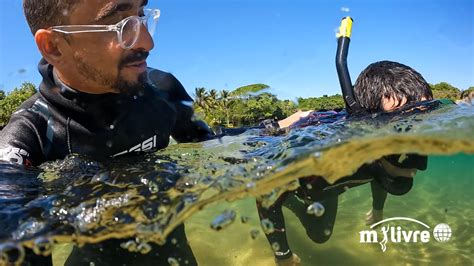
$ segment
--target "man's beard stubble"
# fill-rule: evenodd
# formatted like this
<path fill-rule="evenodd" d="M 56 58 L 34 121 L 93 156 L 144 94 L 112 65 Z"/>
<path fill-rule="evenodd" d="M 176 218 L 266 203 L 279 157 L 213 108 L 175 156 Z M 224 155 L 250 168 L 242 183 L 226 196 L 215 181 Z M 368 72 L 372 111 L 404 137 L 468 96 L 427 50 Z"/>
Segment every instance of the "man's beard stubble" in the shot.
<path fill-rule="evenodd" d="M 148 80 L 147 73 L 146 71 L 142 73 L 138 76 L 137 81 L 128 81 L 122 78 L 121 71 L 126 65 L 143 60 L 147 58 L 149 54 L 148 52 L 138 51 L 128 56 L 121 61 L 118 66 L 117 78 L 111 75 L 106 73 L 101 69 L 97 68 L 86 63 L 80 55 L 75 53 L 74 56 L 78 69 L 82 75 L 103 86 L 112 88 L 116 93 L 130 94 L 128 95 L 134 94 L 144 88 L 144 87 Z"/>

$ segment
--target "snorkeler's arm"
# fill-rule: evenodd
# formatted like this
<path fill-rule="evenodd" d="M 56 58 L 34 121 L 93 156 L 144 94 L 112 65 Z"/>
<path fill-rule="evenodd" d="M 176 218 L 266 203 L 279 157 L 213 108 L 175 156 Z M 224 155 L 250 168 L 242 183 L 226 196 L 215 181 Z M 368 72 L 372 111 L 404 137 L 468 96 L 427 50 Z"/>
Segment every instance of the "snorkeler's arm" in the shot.
<path fill-rule="evenodd" d="M 22 111 L 13 114 L 8 124 L 0 132 L 0 160 L 27 166 L 37 165 L 43 161 L 42 150 L 44 146 L 38 133 L 41 129 L 36 126 L 34 126 L 31 120 L 41 119 L 27 110 Z M 36 123 L 36 125 L 40 125 L 44 123 Z"/>
<path fill-rule="evenodd" d="M 306 117 L 314 111 L 312 110 L 308 111 L 304 111 L 298 110 L 297 112 L 293 114 L 282 120 L 280 120 L 279 119 L 278 124 L 280 128 L 285 128 L 289 127 L 295 123 Z"/>
<path fill-rule="evenodd" d="M 282 210 L 282 204 L 286 196 L 284 194 L 272 205 L 268 208 L 263 207 L 257 199 L 257 208 L 259 215 L 261 221 L 271 222 L 273 225 L 273 230 L 265 233 L 266 238 L 274 251 L 274 255 L 277 260 L 282 260 L 290 258 L 293 254 L 289 246 L 286 234 L 285 222 Z M 276 251 L 275 248 L 279 248 Z"/>

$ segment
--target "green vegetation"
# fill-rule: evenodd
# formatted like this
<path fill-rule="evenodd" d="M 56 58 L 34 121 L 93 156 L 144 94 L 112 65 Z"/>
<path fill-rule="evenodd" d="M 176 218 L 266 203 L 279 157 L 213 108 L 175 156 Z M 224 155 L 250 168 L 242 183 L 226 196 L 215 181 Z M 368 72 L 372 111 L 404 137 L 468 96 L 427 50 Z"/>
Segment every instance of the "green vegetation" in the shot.
<path fill-rule="evenodd" d="M 5 92 L 0 90 L 0 129 L 7 124 L 9 120 L 12 113 L 17 110 L 20 105 L 27 99 L 37 92 L 34 84 L 28 82 L 24 82 L 19 88 L 16 88 L 6 95 Z"/>
<path fill-rule="evenodd" d="M 314 110 L 331 110 L 335 109 L 344 108 L 344 101 L 342 95 L 337 94 L 330 96 L 324 95 L 321 97 L 299 98 L 297 99 L 298 103 L 298 109 L 303 110 L 301 111 Z"/>
<path fill-rule="evenodd" d="M 344 108 L 344 102 L 341 95 L 324 95 L 321 97 L 298 98 L 296 103 L 289 100 L 279 100 L 275 95 L 268 92 L 269 86 L 264 84 L 251 84 L 253 85 L 244 86 L 231 91 L 224 90 L 220 91 L 213 89 L 209 90 L 202 88 L 195 88 L 195 110 L 199 117 L 205 120 L 210 126 L 219 126 L 234 127 L 254 125 L 263 120 L 272 118 L 277 119 L 282 119 L 292 114 L 298 110 L 326 110 Z M 0 128 L 4 126 L 8 122 L 11 115 L 20 105 L 23 102 L 36 92 L 35 86 L 31 83 L 25 82 L 18 88 L 16 88 L 7 94 L 0 90 Z M 448 98 L 452 100 L 460 99 L 461 93 L 464 95 L 474 90 L 473 86 L 462 92 L 445 81 L 434 85 L 430 84 L 435 98 Z"/>
<path fill-rule="evenodd" d="M 194 105 L 196 113 L 210 125 L 213 126 L 222 125 L 228 127 L 233 127 L 249 125 L 253 125 L 262 120 L 270 118 L 282 119 L 294 113 L 297 109 L 295 103 L 287 100 L 283 101 L 279 100 L 275 95 L 267 92 L 261 92 L 270 87 L 263 84 L 256 84 L 242 87 L 230 92 L 225 90 L 218 92 L 213 89 L 208 91 L 204 88 L 195 88 L 195 103 Z"/>
<path fill-rule="evenodd" d="M 458 99 L 460 99 L 461 93 L 461 91 L 457 88 L 446 82 L 441 82 L 439 83 L 434 85 L 430 84 L 431 90 L 432 88 L 434 98 L 437 99 L 450 99 L 454 101 Z"/>

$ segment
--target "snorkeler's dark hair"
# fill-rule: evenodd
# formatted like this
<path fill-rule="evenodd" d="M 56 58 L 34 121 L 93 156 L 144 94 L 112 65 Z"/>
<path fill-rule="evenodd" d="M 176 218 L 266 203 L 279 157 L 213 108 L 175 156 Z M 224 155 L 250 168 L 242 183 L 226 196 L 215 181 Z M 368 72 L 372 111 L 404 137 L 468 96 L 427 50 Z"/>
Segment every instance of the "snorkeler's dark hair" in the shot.
<path fill-rule="evenodd" d="M 33 35 L 40 29 L 47 29 L 53 26 L 62 25 L 68 24 L 69 19 L 69 15 L 72 10 L 76 4 L 81 1 L 75 0 L 23 0 L 23 11 L 31 31 Z"/>
<path fill-rule="evenodd" d="M 396 62 L 388 61 L 382 61 L 370 64 L 367 68 L 363 70 L 357 79 L 354 88 L 355 94 L 360 105 L 369 112 L 376 112 L 383 111 L 383 106 L 382 102 L 383 98 L 388 98 L 392 97 L 400 101 L 405 97 L 408 103 L 414 103 L 423 99 L 430 100 L 434 97 L 430 87 L 422 75 L 410 67 Z"/>

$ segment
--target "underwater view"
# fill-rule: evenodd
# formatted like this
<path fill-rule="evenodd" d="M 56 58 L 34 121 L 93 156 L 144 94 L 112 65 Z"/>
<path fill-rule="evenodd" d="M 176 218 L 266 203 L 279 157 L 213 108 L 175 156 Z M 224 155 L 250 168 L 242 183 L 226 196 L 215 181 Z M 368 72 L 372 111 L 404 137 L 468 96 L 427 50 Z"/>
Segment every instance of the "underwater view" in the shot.
<path fill-rule="evenodd" d="M 375 265 L 381 260 L 390 264 L 416 265 L 421 263 L 468 265 L 474 263 L 471 253 L 474 218 L 471 211 L 474 167 L 474 107 L 470 105 L 456 105 L 449 101 L 430 101 L 394 113 L 382 113 L 361 119 L 346 119 L 329 122 L 309 121 L 303 126 L 280 132 L 270 132 L 265 129 L 253 129 L 241 134 L 194 144 L 175 144 L 155 153 L 100 162 L 76 155 L 63 160 L 44 163 L 38 168 L 24 169 L 7 164 L 1 164 L 0 197 L 0 214 L 1 220 L 0 249 L 2 261 L 22 260 L 23 247 L 32 248 L 35 253 L 45 255 L 53 253 L 54 265 L 62 265 L 74 245 L 95 243 L 114 238 L 124 239 L 122 248 L 136 253 L 147 254 L 150 243 L 164 244 L 167 235 L 178 225 L 184 222 L 189 243 L 200 265 L 274 265 L 272 248 L 264 237 L 272 227 L 261 223 L 257 212 L 255 198 L 259 198 L 264 204 L 271 205 L 286 190 L 295 190 L 299 185 L 296 179 L 308 176 L 321 176 L 330 184 L 335 184 L 343 177 L 351 174 L 362 165 L 391 154 L 414 153 L 428 156 L 428 169 L 416 173 L 412 190 L 404 196 L 388 196 L 383 218 L 406 217 L 417 220 L 429 226 L 430 242 L 415 242 L 395 240 L 386 244 L 386 250 L 382 251 L 378 242 L 362 243 L 359 232 L 370 228 L 365 223 L 365 213 L 371 209 L 370 185 L 345 187 L 345 192 L 339 195 L 339 211 L 329 240 L 323 244 L 316 244 L 307 235 L 299 220 L 285 208 L 288 239 L 294 253 L 299 255 L 304 265 Z M 452 233 L 447 241 L 435 241 L 432 231 L 437 224 L 448 224 Z M 386 222 L 407 230 L 423 230 L 421 225 L 404 220 Z M 171 257 L 167 259 L 170 265 L 186 265 L 180 258 Z"/>

